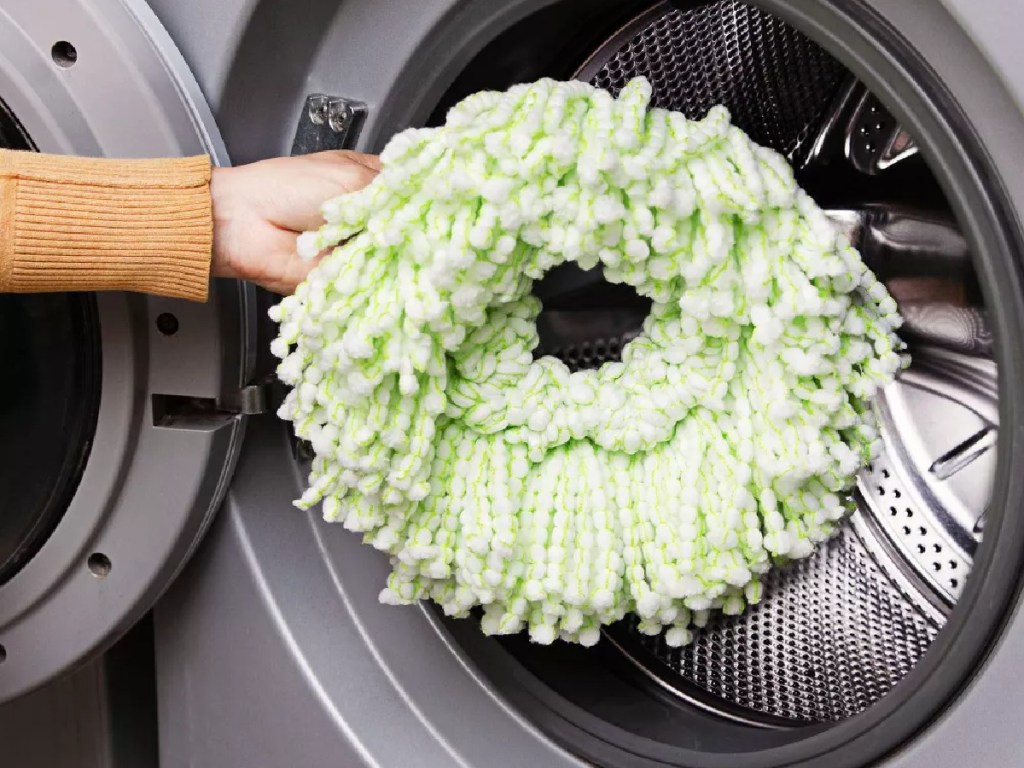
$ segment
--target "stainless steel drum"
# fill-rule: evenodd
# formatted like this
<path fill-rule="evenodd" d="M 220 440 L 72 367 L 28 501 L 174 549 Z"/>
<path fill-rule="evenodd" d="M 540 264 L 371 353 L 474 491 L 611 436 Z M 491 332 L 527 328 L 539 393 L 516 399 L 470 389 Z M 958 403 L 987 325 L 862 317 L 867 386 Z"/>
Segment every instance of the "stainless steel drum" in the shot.
<path fill-rule="evenodd" d="M 626 24 L 590 57 L 576 75 L 615 93 L 632 77 L 644 74 L 654 86 L 653 104 L 699 117 L 713 104 L 726 104 L 736 123 L 758 141 L 787 155 L 883 280 L 901 304 L 913 366 L 877 401 L 886 449 L 858 480 L 857 510 L 840 534 L 807 560 L 770 573 L 763 603 L 739 617 L 714 616 L 689 648 L 671 649 L 661 639 L 643 636 L 628 622 L 607 632 L 617 648 L 667 691 L 744 722 L 772 725 L 842 720 L 866 709 L 901 680 L 930 645 L 963 590 L 982 531 L 994 475 L 997 432 L 997 374 L 987 322 L 965 244 L 911 138 L 886 111 L 833 57 L 777 17 L 748 4 L 725 0 L 680 11 L 663 3 Z M 567 267 L 554 271 L 536 289 L 546 306 L 538 322 L 544 354 L 555 354 L 572 367 L 595 367 L 618 356 L 623 344 L 636 334 L 646 312 L 645 302 L 630 291 L 604 282 L 598 274 Z M 852 195 L 835 194 L 854 176 L 864 177 Z"/>

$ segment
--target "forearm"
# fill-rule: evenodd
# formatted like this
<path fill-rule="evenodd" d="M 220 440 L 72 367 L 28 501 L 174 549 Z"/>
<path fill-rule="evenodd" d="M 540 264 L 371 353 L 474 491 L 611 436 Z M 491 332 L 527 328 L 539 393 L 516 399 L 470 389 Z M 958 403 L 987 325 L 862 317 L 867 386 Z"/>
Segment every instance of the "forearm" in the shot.
<path fill-rule="evenodd" d="M 209 160 L 204 157 L 155 160 L 115 160 L 76 158 L 0 150 L 0 292 L 33 292 L 79 290 L 127 290 L 205 301 L 209 282 L 212 236 Z"/>

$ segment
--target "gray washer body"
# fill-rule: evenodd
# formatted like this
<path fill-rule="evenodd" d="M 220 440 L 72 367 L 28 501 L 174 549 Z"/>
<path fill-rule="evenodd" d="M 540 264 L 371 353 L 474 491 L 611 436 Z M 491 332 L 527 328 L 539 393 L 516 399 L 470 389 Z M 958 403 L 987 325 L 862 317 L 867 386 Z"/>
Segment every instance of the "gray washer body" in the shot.
<path fill-rule="evenodd" d="M 286 508 L 303 483 L 291 463 L 283 430 L 269 420 L 252 423 L 236 479 L 220 518 L 197 559 L 156 610 L 163 766 L 479 765 L 484 766 L 579 765 L 503 701 L 501 692 L 475 671 L 429 611 L 379 606 L 376 595 L 389 569 L 384 558 L 341 529 Z M 198 0 L 162 0 L 154 4 L 201 83 L 236 162 L 288 151 L 293 122 L 305 93 L 324 92 L 358 99 L 369 106 L 360 147 L 377 150 L 392 132 L 424 119 L 444 88 L 492 32 L 547 1 L 427 0 L 415 3 L 355 1 L 309 3 L 296 18 L 279 3 L 225 0 L 213 7 Z M 870 4 L 922 51 L 984 133 L 983 139 L 997 162 L 1020 156 L 1020 113 L 1024 107 L 1024 53 L 1012 34 L 1024 18 L 1024 7 L 998 2 L 873 0 Z M 979 675 L 941 718 L 884 763 L 889 768 L 933 768 L 968 765 L 1017 766 L 1024 764 L 1024 743 L 1012 725 L 1024 708 L 1024 621 L 1017 609 Z M 245 68 L 255 55 L 271 56 L 280 67 L 255 99 L 245 99 Z M 1009 172 L 1003 182 L 1024 211 L 1024 176 Z"/>

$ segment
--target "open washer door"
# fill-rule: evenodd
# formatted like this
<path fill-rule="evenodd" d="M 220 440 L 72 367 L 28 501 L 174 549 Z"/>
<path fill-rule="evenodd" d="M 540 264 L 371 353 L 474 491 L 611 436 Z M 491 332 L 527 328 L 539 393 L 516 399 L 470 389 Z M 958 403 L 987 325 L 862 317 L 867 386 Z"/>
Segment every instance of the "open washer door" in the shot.
<path fill-rule="evenodd" d="M 185 563 L 217 508 L 234 469 L 247 413 L 259 409 L 258 388 L 246 388 L 251 370 L 253 295 L 239 283 L 214 281 L 207 304 L 121 294 L 0 296 L 0 350 L 4 357 L 0 403 L 0 703 L 45 683 L 107 647 L 151 606 Z M 0 146 L 90 156 L 151 157 L 209 154 L 218 164 L 227 156 L 206 102 L 182 57 L 147 5 L 139 0 L 7 0 L 0 9 Z"/>

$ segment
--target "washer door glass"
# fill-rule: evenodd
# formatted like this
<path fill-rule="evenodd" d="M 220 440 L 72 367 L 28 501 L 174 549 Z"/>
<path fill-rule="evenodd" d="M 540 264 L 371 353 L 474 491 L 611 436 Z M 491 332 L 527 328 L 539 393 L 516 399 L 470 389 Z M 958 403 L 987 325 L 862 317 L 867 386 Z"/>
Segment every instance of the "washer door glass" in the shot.
<path fill-rule="evenodd" d="M 100 352 L 94 299 L 89 295 L 41 294 L 33 295 L 0 295 L 0 357 L 7 375 L 0 376 L 0 518 L 0 585 L 10 579 L 40 548 L 59 521 L 81 478 L 93 439 L 100 394 L 99 356 Z"/>

